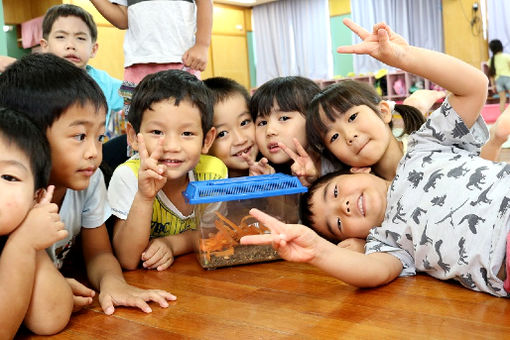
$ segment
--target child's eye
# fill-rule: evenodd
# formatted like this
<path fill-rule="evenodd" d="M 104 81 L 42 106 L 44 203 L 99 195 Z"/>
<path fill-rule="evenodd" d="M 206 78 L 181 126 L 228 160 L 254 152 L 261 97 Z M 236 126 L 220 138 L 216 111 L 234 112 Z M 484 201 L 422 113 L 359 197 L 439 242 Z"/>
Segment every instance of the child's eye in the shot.
<path fill-rule="evenodd" d="M 334 142 L 338 137 L 339 135 L 340 134 L 337 133 L 333 134 L 333 136 L 331 136 L 330 141 L 330 143 Z"/>
<path fill-rule="evenodd" d="M 240 125 L 240 126 L 244 126 L 249 124 L 253 121 L 250 119 L 245 119 L 247 120 L 243 120 Z"/>
<path fill-rule="evenodd" d="M 57 39 L 62 39 L 65 37 L 61 35 L 58 35 L 54 37 Z"/>
<path fill-rule="evenodd" d="M 6 181 L 11 182 L 16 182 L 20 181 L 19 179 L 11 175 L 1 175 L 1 178 Z"/>
<path fill-rule="evenodd" d="M 216 138 L 222 138 L 226 136 L 227 135 L 227 131 L 222 131 L 218 133 Z"/>
<path fill-rule="evenodd" d="M 342 231 L 342 223 L 339 217 L 337 217 L 337 226 L 340 231 Z"/>
<path fill-rule="evenodd" d="M 358 114 L 356 113 L 351 115 L 350 115 L 348 119 L 349 122 L 351 122 L 356 119 L 356 118 Z"/>
<path fill-rule="evenodd" d="M 105 139 L 105 135 L 101 135 L 98 137 L 98 141 L 102 143 L 103 143 L 104 139 Z"/>
<path fill-rule="evenodd" d="M 266 122 L 268 121 L 262 120 L 258 122 L 257 125 L 258 126 L 264 126 L 268 123 Z"/>
<path fill-rule="evenodd" d="M 338 196 L 338 188 L 335 184 L 333 191 L 334 198 L 337 198 Z"/>
<path fill-rule="evenodd" d="M 163 135 L 163 132 L 159 130 L 152 130 L 150 133 L 154 135 L 160 136 Z"/>
<path fill-rule="evenodd" d="M 73 138 L 78 141 L 82 141 L 85 140 L 86 136 L 86 134 L 78 134 L 73 137 Z"/>
<path fill-rule="evenodd" d="M 288 116 L 282 116 L 278 119 L 281 121 L 286 121 L 290 119 L 290 117 Z"/>
<path fill-rule="evenodd" d="M 86 41 L 86 38 L 82 37 L 78 37 L 78 39 L 82 41 Z"/>
<path fill-rule="evenodd" d="M 187 131 L 183 132 L 183 135 L 187 137 L 192 136 L 194 136 L 194 133 L 190 131 Z"/>

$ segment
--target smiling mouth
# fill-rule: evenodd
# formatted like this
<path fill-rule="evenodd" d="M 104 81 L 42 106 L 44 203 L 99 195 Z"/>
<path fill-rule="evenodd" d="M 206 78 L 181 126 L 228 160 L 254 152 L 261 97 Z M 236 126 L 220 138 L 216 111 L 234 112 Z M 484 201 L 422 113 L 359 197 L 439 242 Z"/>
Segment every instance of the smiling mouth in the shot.
<path fill-rule="evenodd" d="M 359 211 L 361 212 L 362 216 L 365 216 L 364 199 L 364 195 L 362 194 L 358 199 L 358 203 L 357 201 Z"/>
<path fill-rule="evenodd" d="M 174 166 L 179 165 L 183 162 L 181 160 L 169 159 L 163 159 L 165 160 L 160 160 L 159 163 L 169 166 Z"/>
<path fill-rule="evenodd" d="M 268 148 L 269 152 L 278 152 L 280 150 L 280 146 L 279 148 L 278 143 L 272 143 L 268 145 Z"/>
<path fill-rule="evenodd" d="M 247 154 L 251 151 L 252 147 L 253 146 L 250 146 L 245 149 L 240 151 L 239 152 L 234 154 L 233 156 L 238 157 L 242 157 L 243 154 Z"/>

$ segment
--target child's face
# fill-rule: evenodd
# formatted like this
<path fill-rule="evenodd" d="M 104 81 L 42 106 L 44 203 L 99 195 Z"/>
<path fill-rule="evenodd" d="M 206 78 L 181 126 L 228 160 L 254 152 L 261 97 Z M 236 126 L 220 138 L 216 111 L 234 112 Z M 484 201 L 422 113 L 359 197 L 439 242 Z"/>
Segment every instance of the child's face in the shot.
<path fill-rule="evenodd" d="M 373 174 L 357 174 L 339 175 L 315 191 L 311 198 L 314 229 L 331 239 L 338 240 L 343 240 L 347 238 L 366 238 L 371 228 L 382 225 L 386 207 L 386 195 L 389 183 Z"/>
<path fill-rule="evenodd" d="M 388 124 L 391 120 L 391 113 L 385 101 L 384 104 L 380 105 L 382 117 L 378 116 L 371 108 L 365 105 L 355 106 L 339 116 L 334 122 L 329 121 L 322 110 L 320 111 L 321 119 L 329 128 L 323 140 L 325 147 L 337 158 L 345 164 L 356 167 L 362 167 L 371 166 L 377 163 L 384 155 L 392 138 L 391 131 Z"/>
<path fill-rule="evenodd" d="M 13 144 L 8 144 L 4 137 L 0 137 L 0 148 L 2 151 L 0 154 L 0 191 L 2 194 L 0 196 L 0 235 L 6 235 L 10 233 L 20 225 L 35 202 L 34 185 L 34 179 L 29 160 L 26 154 Z"/>
<path fill-rule="evenodd" d="M 261 153 L 272 162 L 276 164 L 283 164 L 292 160 L 277 144 L 279 142 L 284 144 L 289 148 L 297 153 L 293 139 L 296 138 L 305 149 L 308 145 L 305 128 L 306 119 L 299 111 L 285 112 L 281 112 L 276 104 L 274 108 L 267 117 L 258 116 L 256 120 L 256 141 Z"/>
<path fill-rule="evenodd" d="M 79 18 L 75 16 L 69 16 L 65 17 L 60 17 L 56 19 L 48 36 L 47 40 L 41 38 L 41 45 L 43 52 L 52 53 L 71 62 L 81 68 L 85 68 L 90 58 L 94 57 L 97 51 L 98 44 L 92 40 L 88 26 Z"/>
<path fill-rule="evenodd" d="M 76 104 L 70 106 L 46 131 L 51 150 L 52 166 L 50 178 L 50 184 L 54 184 L 58 188 L 64 187 L 76 190 L 82 190 L 88 187 L 91 177 L 97 169 L 101 162 L 102 158 L 102 143 L 105 131 L 105 109 L 101 108 L 97 113 L 93 104 L 88 103 L 83 106 Z"/>
<path fill-rule="evenodd" d="M 258 148 L 255 139 L 255 126 L 253 122 L 245 99 L 241 94 L 234 94 L 223 101 L 218 103 L 214 107 L 214 113 L 213 124 L 216 129 L 217 134 L 209 153 L 221 159 L 229 169 L 242 170 L 248 169 L 249 165 L 242 156 L 249 157 L 250 161 L 255 161 L 258 152 Z"/>
<path fill-rule="evenodd" d="M 200 110 L 188 100 L 182 100 L 176 107 L 173 99 L 168 99 L 152 104 L 150 109 L 144 111 L 140 128 L 149 156 L 153 153 L 157 146 L 160 139 L 163 138 L 163 153 L 158 163 L 166 165 L 166 175 L 169 180 L 175 180 L 185 178 L 188 172 L 198 164 L 201 153 L 207 153 L 212 142 L 215 136 L 215 132 L 214 128 L 209 131 L 204 141 L 204 134 L 202 130 Z M 129 134 L 130 142 L 134 149 L 138 151 L 138 143 L 133 129 L 129 127 Z"/>

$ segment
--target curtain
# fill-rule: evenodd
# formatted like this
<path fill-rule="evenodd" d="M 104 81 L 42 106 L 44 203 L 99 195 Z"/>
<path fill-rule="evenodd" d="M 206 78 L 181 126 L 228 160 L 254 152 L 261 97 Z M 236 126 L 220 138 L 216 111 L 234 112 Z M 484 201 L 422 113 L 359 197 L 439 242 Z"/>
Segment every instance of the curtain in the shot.
<path fill-rule="evenodd" d="M 401 35 L 412 45 L 443 52 L 444 51 L 441 0 L 351 0 L 351 13 L 353 21 L 368 30 L 371 31 L 374 24 L 384 21 L 391 27 L 393 31 Z M 382 68 L 391 68 L 369 56 L 355 55 L 354 58 L 354 72 L 359 73 L 374 72 Z M 357 43 L 361 41 L 357 36 L 353 34 L 353 43 Z"/>
<path fill-rule="evenodd" d="M 510 53 L 510 24 L 509 20 L 510 12 L 510 1 L 494 0 L 487 0 L 488 33 L 488 37 L 489 41 L 495 39 L 500 39 L 504 47 L 504 51 L 507 53 Z"/>
<path fill-rule="evenodd" d="M 297 75 L 314 79 L 328 79 L 332 77 L 333 69 L 329 17 L 329 7 L 328 0 L 282 0 L 253 7 L 254 46 L 257 86 L 275 77 Z"/>

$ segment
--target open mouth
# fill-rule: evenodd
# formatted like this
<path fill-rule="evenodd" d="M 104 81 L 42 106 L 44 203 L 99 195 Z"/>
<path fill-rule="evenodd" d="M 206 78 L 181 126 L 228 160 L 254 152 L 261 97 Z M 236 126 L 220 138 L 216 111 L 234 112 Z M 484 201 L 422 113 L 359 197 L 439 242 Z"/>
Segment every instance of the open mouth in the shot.
<path fill-rule="evenodd" d="M 240 151 L 234 154 L 235 157 L 242 157 L 243 154 L 247 154 L 251 151 L 252 147 L 253 146 L 251 146 L 247 147 L 247 148 Z"/>
<path fill-rule="evenodd" d="M 171 159 L 163 159 L 165 160 L 160 160 L 159 164 L 160 163 L 163 164 L 169 167 L 174 167 L 179 165 L 183 163 L 181 160 Z"/>
<path fill-rule="evenodd" d="M 279 145 L 277 144 L 279 143 L 270 143 L 269 145 L 268 143 L 268 148 L 269 152 L 274 153 L 278 152 L 280 149 Z"/>

